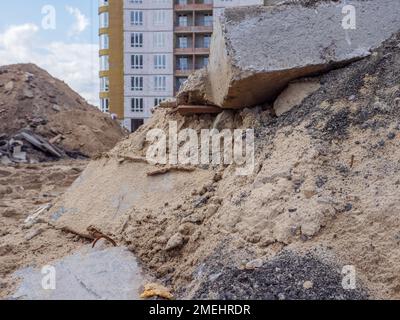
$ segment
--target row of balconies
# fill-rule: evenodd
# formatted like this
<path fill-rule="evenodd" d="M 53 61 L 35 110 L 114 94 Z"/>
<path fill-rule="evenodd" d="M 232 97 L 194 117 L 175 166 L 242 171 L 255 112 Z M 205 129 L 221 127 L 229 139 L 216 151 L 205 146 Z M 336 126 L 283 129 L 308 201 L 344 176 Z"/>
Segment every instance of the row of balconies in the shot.
<path fill-rule="evenodd" d="M 196 2 L 195 3 L 179 4 L 179 0 L 177 4 L 175 4 L 174 9 L 176 11 L 208 11 L 213 9 L 213 4 L 208 3 Z"/>

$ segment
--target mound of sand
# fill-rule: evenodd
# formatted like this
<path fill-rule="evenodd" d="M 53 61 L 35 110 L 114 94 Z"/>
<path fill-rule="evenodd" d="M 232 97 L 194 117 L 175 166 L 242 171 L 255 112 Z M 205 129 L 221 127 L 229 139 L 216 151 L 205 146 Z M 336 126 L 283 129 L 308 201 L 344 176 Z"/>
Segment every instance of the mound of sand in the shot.
<path fill-rule="evenodd" d="M 179 297 L 222 298 L 358 298 L 368 296 L 376 298 L 400 298 L 400 235 L 399 200 L 400 172 L 400 36 L 398 35 L 366 59 L 316 78 L 322 86 L 298 106 L 278 118 L 269 105 L 238 111 L 224 111 L 223 116 L 206 115 L 186 117 L 164 110 L 158 110 L 150 122 L 102 158 L 92 162 L 77 181 L 52 209 L 48 218 L 61 226 L 66 226 L 82 232 L 90 225 L 96 225 L 130 247 L 148 269 L 174 289 Z M 241 177 L 235 175 L 235 165 L 219 166 L 198 166 L 195 171 L 173 171 L 154 176 L 146 174 L 158 168 L 142 161 L 150 144 L 145 139 L 148 131 L 154 128 L 167 129 L 169 121 L 177 121 L 179 128 L 208 129 L 217 126 L 221 128 L 255 128 L 256 143 L 256 169 L 252 175 Z M 344 265 L 354 266 L 357 277 L 357 290 L 343 292 L 340 273 Z M 279 282 L 271 292 L 265 278 L 267 274 L 271 282 Z"/>
<path fill-rule="evenodd" d="M 39 135 L 50 141 L 54 138 L 54 143 L 60 148 L 70 154 L 80 154 L 91 157 L 98 153 L 110 150 L 124 136 L 124 132 L 116 121 L 112 120 L 108 115 L 102 113 L 96 108 L 90 105 L 79 95 L 63 82 L 54 78 L 45 71 L 32 64 L 19 64 L 0 67 L 0 134 L 11 137 L 24 129 Z"/>

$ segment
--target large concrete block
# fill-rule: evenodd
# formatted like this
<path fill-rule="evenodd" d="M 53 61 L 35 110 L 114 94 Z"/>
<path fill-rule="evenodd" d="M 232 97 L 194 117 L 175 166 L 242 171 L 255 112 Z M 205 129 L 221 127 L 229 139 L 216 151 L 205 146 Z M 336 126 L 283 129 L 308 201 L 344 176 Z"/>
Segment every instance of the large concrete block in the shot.
<path fill-rule="evenodd" d="M 379 0 L 325 1 L 321 0 L 279 5 L 275 6 L 257 6 L 226 9 L 225 13 L 215 24 L 208 70 L 207 85 L 202 86 L 208 90 L 204 95 L 207 99 L 203 103 L 212 104 L 225 108 L 240 108 L 254 106 L 274 99 L 292 80 L 330 70 L 366 56 L 394 33 L 400 30 L 400 0 Z M 347 5 L 353 5 L 355 9 L 356 29 L 345 29 L 342 24 L 343 20 L 347 21 L 347 12 L 343 14 L 343 8 Z"/>

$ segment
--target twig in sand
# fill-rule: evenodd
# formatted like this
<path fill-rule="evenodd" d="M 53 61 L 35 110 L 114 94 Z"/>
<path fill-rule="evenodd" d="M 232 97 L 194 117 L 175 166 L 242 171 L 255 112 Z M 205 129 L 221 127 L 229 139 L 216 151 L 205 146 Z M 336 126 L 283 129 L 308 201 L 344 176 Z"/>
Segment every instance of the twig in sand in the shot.
<path fill-rule="evenodd" d="M 155 176 L 165 174 L 170 172 L 173 171 L 192 172 L 196 170 L 196 168 L 194 167 L 175 166 L 170 166 L 172 167 L 167 167 L 163 168 L 153 171 L 147 173 L 147 176 Z"/>

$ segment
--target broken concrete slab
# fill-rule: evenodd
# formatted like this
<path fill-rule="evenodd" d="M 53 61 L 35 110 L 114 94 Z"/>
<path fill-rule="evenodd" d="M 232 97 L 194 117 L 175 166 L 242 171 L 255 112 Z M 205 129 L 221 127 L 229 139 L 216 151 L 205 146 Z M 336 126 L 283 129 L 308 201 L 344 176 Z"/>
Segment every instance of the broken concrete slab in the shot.
<path fill-rule="evenodd" d="M 188 80 L 184 82 L 179 91 L 176 98 L 176 102 L 178 106 L 183 105 L 213 105 L 211 96 L 209 96 L 210 92 L 210 84 L 208 80 L 208 74 L 207 69 L 203 68 L 193 73 L 189 76 Z"/>
<path fill-rule="evenodd" d="M 304 81 L 297 81 L 290 83 L 288 87 L 281 93 L 275 101 L 273 107 L 276 115 L 280 116 L 289 111 L 296 106 L 300 105 L 306 98 L 319 89 L 321 85 L 320 85 L 319 81 L 306 80 Z"/>
<path fill-rule="evenodd" d="M 21 136 L 27 141 L 33 145 L 41 150 L 50 154 L 58 158 L 62 158 L 62 154 L 58 151 L 57 151 L 55 147 L 47 142 L 42 138 L 37 135 L 35 135 L 25 132 L 21 132 Z"/>
<path fill-rule="evenodd" d="M 290 81 L 300 78 L 328 71 L 369 55 L 371 51 L 400 29 L 400 2 L 396 0 L 356 0 L 352 1 L 321 1 L 309 7 L 300 3 L 282 4 L 274 6 L 259 6 L 230 8 L 226 9 L 224 15 L 215 22 L 209 63 L 206 74 L 200 72 L 187 81 L 178 96 L 189 102 L 194 95 L 196 104 L 212 104 L 224 108 L 239 108 L 250 107 L 274 100 Z M 344 5 L 352 4 L 356 10 L 355 29 L 343 28 L 342 22 L 346 16 L 342 12 Z"/>
<path fill-rule="evenodd" d="M 21 146 L 17 146 L 13 148 L 13 152 L 12 157 L 19 162 L 27 162 L 27 153 L 23 151 Z"/>
<path fill-rule="evenodd" d="M 88 246 L 78 252 L 72 255 L 51 263 L 42 270 L 30 267 L 16 272 L 14 276 L 23 279 L 18 289 L 12 298 L 22 300 L 139 300 L 140 289 L 145 283 L 145 279 L 134 255 L 125 248 L 120 247 L 112 248 L 103 248 L 93 249 Z M 51 287 L 52 281 L 44 281 L 50 278 L 53 269 L 55 278 L 54 287 Z"/>

